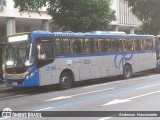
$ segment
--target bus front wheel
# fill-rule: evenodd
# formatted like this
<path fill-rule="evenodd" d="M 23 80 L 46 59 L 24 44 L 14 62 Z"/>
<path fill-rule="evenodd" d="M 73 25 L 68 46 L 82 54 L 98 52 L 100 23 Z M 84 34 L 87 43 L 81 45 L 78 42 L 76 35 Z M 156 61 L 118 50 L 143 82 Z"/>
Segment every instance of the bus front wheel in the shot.
<path fill-rule="evenodd" d="M 63 72 L 60 77 L 60 84 L 59 84 L 61 89 L 63 90 L 71 88 L 73 84 L 73 79 L 71 74 L 67 72 Z"/>
<path fill-rule="evenodd" d="M 125 65 L 123 69 L 123 76 L 126 80 L 127 79 L 131 78 L 132 74 L 132 69 L 130 65 Z"/>

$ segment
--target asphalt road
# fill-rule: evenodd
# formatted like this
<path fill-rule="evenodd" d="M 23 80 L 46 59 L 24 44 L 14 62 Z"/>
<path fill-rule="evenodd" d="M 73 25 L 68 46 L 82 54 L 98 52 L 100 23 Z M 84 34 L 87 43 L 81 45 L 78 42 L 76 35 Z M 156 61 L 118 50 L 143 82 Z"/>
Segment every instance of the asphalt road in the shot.
<path fill-rule="evenodd" d="M 57 117 L 53 120 L 76 120 L 80 119 L 93 120 L 146 120 L 159 120 L 160 117 L 128 117 L 130 115 L 134 115 L 133 112 L 127 114 L 127 117 L 123 113 L 121 117 L 114 117 L 116 116 L 120 116 L 121 112 L 124 113 L 128 111 L 134 111 L 136 115 L 138 110 L 141 114 L 142 111 L 151 111 L 152 115 L 158 113 L 154 111 L 159 111 L 160 115 L 160 74 L 151 74 L 149 75 L 139 76 L 126 80 L 118 78 L 107 78 L 100 81 L 100 80 L 93 81 L 81 83 L 77 85 L 73 88 L 68 90 L 59 90 L 53 86 L 50 86 L 41 88 L 37 88 L 31 91 L 28 89 L 23 92 L 19 88 L 18 94 L 13 94 L 9 96 L 3 97 L 0 98 L 0 112 L 5 108 L 10 108 L 14 111 L 82 111 L 76 113 L 78 117 L 73 117 L 75 113 L 68 113 L 71 117 Z M 113 111 L 109 117 L 104 115 L 109 113 L 102 113 L 105 111 Z M 83 117 L 84 115 L 83 111 L 89 111 L 84 114 L 89 116 L 87 117 Z M 63 116 L 63 113 L 58 113 L 57 116 Z M 1 120 L 5 118 L 0 118 Z M 39 119 L 38 117 L 34 119 Z M 47 119 L 52 119 L 51 117 Z M 54 114 L 56 113 L 51 113 Z M 13 118 L 16 119 L 18 118 Z"/>

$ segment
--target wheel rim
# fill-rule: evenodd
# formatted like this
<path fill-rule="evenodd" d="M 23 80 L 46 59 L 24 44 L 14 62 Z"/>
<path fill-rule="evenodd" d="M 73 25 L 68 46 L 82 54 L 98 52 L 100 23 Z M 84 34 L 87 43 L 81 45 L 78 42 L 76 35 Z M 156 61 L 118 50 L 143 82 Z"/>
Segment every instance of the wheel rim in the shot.
<path fill-rule="evenodd" d="M 131 74 L 131 70 L 128 68 L 125 69 L 125 74 L 126 78 L 129 78 Z"/>
<path fill-rule="evenodd" d="M 70 83 L 70 79 L 68 77 L 64 76 L 62 79 L 62 81 L 61 81 L 63 86 L 68 86 Z"/>

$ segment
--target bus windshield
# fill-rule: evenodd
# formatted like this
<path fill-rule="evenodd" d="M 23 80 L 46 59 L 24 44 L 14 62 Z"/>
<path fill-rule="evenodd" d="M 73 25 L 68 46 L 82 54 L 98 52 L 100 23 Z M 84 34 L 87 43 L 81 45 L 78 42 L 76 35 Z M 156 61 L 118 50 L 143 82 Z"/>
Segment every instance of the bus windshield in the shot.
<path fill-rule="evenodd" d="M 19 44 L 11 44 L 6 47 L 6 68 L 17 67 L 21 67 L 30 66 L 34 64 L 34 60 L 33 51 L 32 44 L 26 43 L 23 43 Z"/>

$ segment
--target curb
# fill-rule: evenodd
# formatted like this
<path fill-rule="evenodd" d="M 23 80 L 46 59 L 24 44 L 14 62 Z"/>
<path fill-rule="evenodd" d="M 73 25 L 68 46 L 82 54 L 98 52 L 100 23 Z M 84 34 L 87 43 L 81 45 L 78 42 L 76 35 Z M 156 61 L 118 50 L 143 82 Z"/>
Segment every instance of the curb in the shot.
<path fill-rule="evenodd" d="M 2 88 L 1 90 L 0 88 L 0 93 L 2 93 L 9 92 L 9 91 L 14 89 L 11 88 Z"/>
<path fill-rule="evenodd" d="M 4 83 L 0 83 L 0 93 L 9 92 L 10 90 L 14 90 L 13 89 L 12 87 L 6 87 Z"/>

